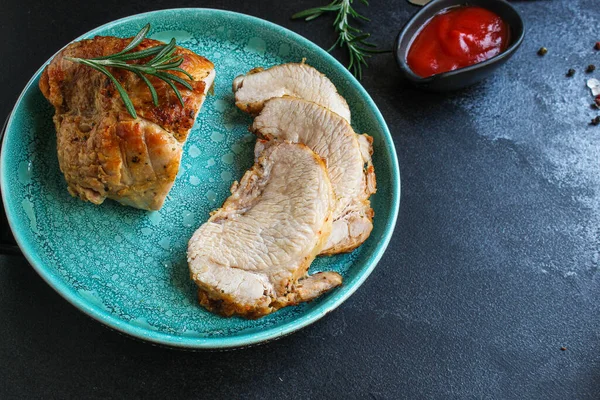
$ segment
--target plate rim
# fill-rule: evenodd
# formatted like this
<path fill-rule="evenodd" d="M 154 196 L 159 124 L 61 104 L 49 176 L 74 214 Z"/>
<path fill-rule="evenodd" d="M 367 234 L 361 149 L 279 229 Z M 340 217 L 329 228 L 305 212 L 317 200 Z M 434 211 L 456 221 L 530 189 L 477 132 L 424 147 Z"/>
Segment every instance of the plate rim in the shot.
<path fill-rule="evenodd" d="M 336 64 L 342 71 L 342 76 L 355 88 L 371 109 L 383 131 L 383 138 L 391 159 L 390 173 L 392 184 L 391 218 L 386 221 L 382 240 L 377 245 L 366 261 L 366 267 L 352 286 L 344 286 L 312 310 L 279 326 L 269 327 L 262 331 L 245 333 L 226 337 L 209 337 L 203 338 L 180 336 L 136 326 L 86 302 L 75 295 L 73 289 L 57 276 L 49 271 L 42 261 L 37 259 L 34 250 L 29 251 L 25 242 L 20 236 L 18 223 L 13 220 L 13 207 L 7 200 L 4 166 L 6 158 L 4 145 L 8 135 L 3 135 L 0 156 L 0 188 L 6 216 L 15 239 L 23 255 L 32 267 L 53 290 L 79 310 L 102 324 L 119 332 L 147 342 L 179 348 L 196 349 L 228 349 L 255 345 L 283 337 L 314 323 L 346 301 L 364 282 L 372 272 L 385 252 L 393 234 L 399 213 L 401 188 L 400 171 L 396 150 L 390 131 L 379 109 L 371 97 L 360 83 L 338 60 L 319 46 L 296 32 L 270 21 L 243 13 L 221 9 L 185 7 L 161 9 L 126 16 L 93 28 L 69 42 L 55 53 L 35 72 L 18 97 L 9 115 L 6 132 L 10 131 L 16 110 L 26 93 L 49 62 L 63 49 L 71 43 L 82 39 L 96 31 L 126 22 L 131 19 L 167 12 L 208 12 L 242 19 L 280 31 L 302 45 L 311 48 L 330 63 Z"/>

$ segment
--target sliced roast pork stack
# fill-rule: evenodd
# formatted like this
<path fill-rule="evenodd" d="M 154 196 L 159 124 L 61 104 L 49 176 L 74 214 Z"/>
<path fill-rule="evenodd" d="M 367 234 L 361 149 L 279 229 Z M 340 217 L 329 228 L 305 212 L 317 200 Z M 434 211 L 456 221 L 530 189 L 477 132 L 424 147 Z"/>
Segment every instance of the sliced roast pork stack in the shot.
<path fill-rule="evenodd" d="M 313 102 L 291 97 L 269 99 L 249 129 L 260 137 L 255 149 L 257 156 L 272 143 L 281 140 L 304 144 L 324 159 L 327 165 L 328 172 L 336 198 L 333 207 L 333 224 L 332 233 L 320 254 L 334 254 L 353 250 L 365 241 L 371 233 L 373 212 L 369 200 L 370 195 L 374 193 L 376 189 L 374 169 L 371 162 L 372 149 L 370 136 L 356 134 L 348 122 L 337 114 Z"/>
<path fill-rule="evenodd" d="M 199 301 L 207 309 L 227 316 L 238 315 L 250 318 L 258 318 L 283 307 L 311 300 L 341 283 L 341 276 L 333 272 L 322 272 L 307 277 L 307 271 L 314 258 L 321 252 L 331 231 L 332 223 L 333 192 L 326 168 L 321 158 L 306 146 L 284 142 L 274 143 L 261 154 L 252 168 L 247 171 L 239 183 L 235 182 L 231 189 L 231 195 L 220 208 L 212 213 L 210 219 L 195 232 L 189 242 L 187 255 L 192 278 L 198 286 Z"/>
<path fill-rule="evenodd" d="M 308 100 L 316 103 L 338 114 L 350 123 L 350 111 L 346 100 L 338 93 L 336 88 L 326 76 L 314 68 L 304 63 L 289 63 L 272 67 L 268 69 L 256 68 L 244 75 L 239 76 L 233 80 L 233 89 L 236 105 L 240 109 L 253 115 L 257 114 L 262 110 L 265 101 L 275 97 L 292 96 Z"/>
<path fill-rule="evenodd" d="M 127 91 L 137 111 L 138 118 L 132 118 L 126 110 L 122 99 L 108 77 L 90 67 L 69 61 L 65 57 L 93 58 L 113 54 L 122 50 L 132 40 L 113 37 L 97 37 L 71 44 L 58 54 L 44 70 L 39 85 L 43 94 L 55 108 L 54 122 L 56 130 L 59 165 L 72 195 L 99 205 L 107 198 L 138 208 L 150 210 L 159 210 L 173 184 L 178 171 L 184 143 L 215 76 L 213 64 L 209 60 L 183 48 L 178 48 L 174 54 L 183 57 L 181 67 L 195 78 L 190 83 L 194 90 L 179 87 L 184 103 L 183 107 L 166 82 L 151 76 L 147 76 L 156 89 L 160 101 L 158 107 L 153 104 L 151 93 L 143 80 L 132 72 L 116 69 L 110 71 Z M 161 44 L 157 40 L 145 39 L 135 50 L 141 50 Z M 181 72 L 172 72 L 182 78 L 187 79 Z"/>

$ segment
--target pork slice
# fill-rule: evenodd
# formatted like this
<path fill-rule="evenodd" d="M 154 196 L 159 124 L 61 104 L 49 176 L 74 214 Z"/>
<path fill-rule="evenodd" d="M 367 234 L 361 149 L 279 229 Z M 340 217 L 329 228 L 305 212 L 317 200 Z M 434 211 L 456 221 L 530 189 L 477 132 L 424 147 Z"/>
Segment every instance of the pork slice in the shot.
<path fill-rule="evenodd" d="M 339 93 L 331 81 L 323 74 L 314 68 L 304 63 L 289 63 L 275 66 L 269 69 L 255 68 L 245 75 L 237 76 L 233 82 L 233 90 L 237 107 L 244 111 L 254 115 L 258 114 L 264 106 L 264 102 L 272 98 L 286 96 L 292 96 L 312 101 L 338 114 L 350 123 L 350 110 L 346 101 Z"/>
<path fill-rule="evenodd" d="M 262 112 L 256 117 L 250 128 L 260 139 L 255 148 L 255 154 L 259 154 L 273 141 L 284 140 L 296 143 L 303 143 L 325 160 L 335 196 L 333 211 L 333 224 L 332 233 L 320 254 L 333 254 L 351 251 L 363 243 L 369 236 L 373 228 L 372 219 L 374 214 L 368 198 L 376 191 L 375 172 L 371 162 L 372 146 L 370 135 L 357 135 L 347 121 L 337 114 L 315 103 L 301 99 L 287 96 L 280 98 L 274 98 L 265 102 Z"/>
<path fill-rule="evenodd" d="M 191 276 L 197 285 L 200 303 L 209 310 L 227 316 L 238 315 L 250 318 L 258 318 L 283 307 L 311 300 L 341 283 L 341 276 L 333 272 L 324 272 L 308 276 L 307 271 L 312 261 L 323 248 L 331 231 L 332 219 L 333 192 L 324 162 L 314 152 L 304 145 L 285 142 L 278 142 L 269 147 L 258 159 L 253 167 L 247 171 L 239 183 L 235 182 L 232 186 L 230 196 L 193 235 L 188 244 L 188 260 Z"/>

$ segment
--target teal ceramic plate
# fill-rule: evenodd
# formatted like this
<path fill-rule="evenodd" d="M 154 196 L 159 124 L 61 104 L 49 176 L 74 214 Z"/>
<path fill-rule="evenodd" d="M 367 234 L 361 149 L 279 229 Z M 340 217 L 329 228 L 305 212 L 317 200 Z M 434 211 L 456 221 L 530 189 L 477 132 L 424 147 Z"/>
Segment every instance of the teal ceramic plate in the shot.
<path fill-rule="evenodd" d="M 399 169 L 392 139 L 380 112 L 364 89 L 335 59 L 311 42 L 284 28 L 256 18 L 226 11 L 206 9 L 173 9 L 136 15 L 101 26 L 76 40 L 97 35 L 132 36 L 148 21 L 152 24 L 151 37 L 166 41 L 175 36 L 179 44 L 207 57 L 215 63 L 217 75 L 215 93 L 207 99 L 185 146 L 180 173 L 162 210 L 152 213 L 122 206 L 112 201 L 96 206 L 70 197 L 58 166 L 54 128 L 52 122 L 53 110 L 38 89 L 39 70 L 27 85 L 17 102 L 8 123 L 1 153 L 1 186 L 4 204 L 11 228 L 22 251 L 35 269 L 54 289 L 79 309 L 112 328 L 139 338 L 162 344 L 190 348 L 225 348 L 255 344 L 293 332 L 317 320 L 339 305 L 355 291 L 372 271 L 388 244 L 396 221 L 400 192 Z M 228 187 L 252 165 L 253 139 L 247 129 L 252 119 L 235 108 L 231 88 L 232 78 L 257 66 L 267 67 L 281 63 L 299 61 L 304 58 L 330 78 L 350 104 L 354 129 L 373 135 L 378 191 L 371 200 L 375 211 L 374 229 L 367 242 L 351 254 L 318 258 L 311 268 L 312 272 L 326 269 L 338 271 L 344 276 L 344 285 L 311 303 L 284 309 L 258 320 L 228 319 L 209 313 L 197 305 L 194 285 L 189 279 L 185 253 L 187 241 L 194 231 L 228 195 Z"/>

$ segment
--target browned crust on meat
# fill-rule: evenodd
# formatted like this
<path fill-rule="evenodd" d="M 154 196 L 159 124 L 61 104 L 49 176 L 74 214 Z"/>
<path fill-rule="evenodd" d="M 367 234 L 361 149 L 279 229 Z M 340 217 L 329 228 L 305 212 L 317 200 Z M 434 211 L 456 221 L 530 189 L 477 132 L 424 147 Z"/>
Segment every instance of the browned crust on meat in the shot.
<path fill-rule="evenodd" d="M 237 303 L 233 300 L 225 296 L 221 296 L 220 298 L 212 298 L 209 292 L 199 288 L 197 294 L 199 304 L 209 311 L 225 317 L 231 317 L 235 315 L 242 316 L 248 319 L 256 319 L 269 314 L 275 310 L 270 307 L 245 307 Z"/>
<path fill-rule="evenodd" d="M 63 57 L 93 58 L 115 53 L 121 50 L 129 43 L 130 39 L 112 37 L 98 36 L 92 39 L 84 40 L 70 44 L 57 55 L 44 70 L 40 79 L 39 87 L 43 94 L 56 108 L 58 113 L 72 112 L 76 109 L 81 114 L 91 114 L 95 112 L 113 110 L 122 111 L 122 117 L 128 119 L 128 114 L 120 97 L 114 86 L 106 76 L 89 67 L 66 60 Z M 148 77 L 157 91 L 160 101 L 159 106 L 154 106 L 150 92 L 144 82 L 132 72 L 108 68 L 129 94 L 139 116 L 156 124 L 173 133 L 180 142 L 184 141 L 193 124 L 204 94 L 205 84 L 204 80 L 215 67 L 209 60 L 179 46 L 174 54 L 184 57 L 180 67 L 194 76 L 195 80 L 190 82 L 193 88 L 192 92 L 181 85 L 177 84 L 185 104 L 181 105 L 175 94 L 165 82 L 152 76 Z M 163 43 L 152 39 L 145 39 L 134 51 L 143 50 Z M 183 73 L 174 72 L 178 76 L 187 79 Z M 143 63 L 145 60 L 133 60 L 132 63 Z"/>
<path fill-rule="evenodd" d="M 210 292 L 198 287 L 197 296 L 200 305 L 209 311 L 225 317 L 240 316 L 249 319 L 257 319 L 288 306 L 294 306 L 305 302 L 309 302 L 336 287 L 342 285 L 343 279 L 339 273 L 333 272 L 319 272 L 305 279 L 300 280 L 283 295 L 275 299 L 266 306 L 261 306 L 253 307 L 243 306 L 236 302 L 229 296 L 212 297 Z M 310 291 L 303 287 L 303 282 L 310 282 Z"/>
<path fill-rule="evenodd" d="M 124 204 L 131 205 L 145 203 L 145 208 L 152 210 L 159 210 L 177 174 L 182 151 L 180 144 L 157 125 L 141 120 L 116 121 L 113 117 L 104 118 L 97 124 L 90 122 L 91 130 L 83 133 L 77 126 L 88 123 L 78 116 L 60 116 L 61 122 L 57 124 L 57 129 L 62 129 L 62 134 L 57 136 L 57 145 L 59 164 L 67 182 L 69 191 L 73 196 L 99 204 L 106 198 L 111 198 Z M 152 160 L 161 159 L 160 164 L 153 164 Z"/>

